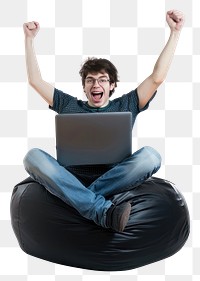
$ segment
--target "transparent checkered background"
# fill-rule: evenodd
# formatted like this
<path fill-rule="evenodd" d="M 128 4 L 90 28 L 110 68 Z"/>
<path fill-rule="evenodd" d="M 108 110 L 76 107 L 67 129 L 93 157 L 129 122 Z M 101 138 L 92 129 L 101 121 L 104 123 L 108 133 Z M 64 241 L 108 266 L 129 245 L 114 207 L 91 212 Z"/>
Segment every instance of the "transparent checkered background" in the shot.
<path fill-rule="evenodd" d="M 95 280 L 114 281 L 124 280 L 129 281 L 199 281 L 200 275 L 200 206 L 200 124 L 200 19 L 199 15 L 200 7 L 200 0 L 187 1 L 173 0 L 103 0 L 99 1 L 93 0 L 55 0 L 0 0 L 0 167 L 1 182 L 0 189 L 0 281 L 62 281 L 66 280 L 75 281 L 91 281 Z M 82 60 L 88 56 L 104 57 L 110 59 L 118 68 L 121 81 L 116 90 L 115 97 L 122 95 L 134 88 L 151 73 L 153 66 L 169 35 L 169 29 L 165 21 L 165 14 L 168 9 L 175 9 L 182 10 L 186 15 L 186 21 L 167 80 L 160 88 L 148 111 L 139 115 L 133 133 L 133 150 L 145 145 L 151 145 L 159 151 L 163 159 L 163 164 L 157 176 L 173 181 L 184 195 L 189 207 L 191 218 L 191 236 L 180 252 L 167 259 L 138 269 L 121 272 L 98 272 L 79 269 L 54 264 L 28 256 L 19 247 L 17 241 L 11 228 L 9 208 L 11 195 L 14 185 L 27 177 L 22 164 L 23 157 L 29 148 L 39 147 L 55 155 L 54 124 L 54 117 L 55 113 L 49 110 L 46 104 L 27 84 L 24 53 L 24 38 L 22 26 L 23 22 L 35 20 L 41 24 L 41 30 L 35 40 L 36 51 L 43 78 L 53 84 L 58 88 L 80 98 L 84 97 L 78 73 Z"/>

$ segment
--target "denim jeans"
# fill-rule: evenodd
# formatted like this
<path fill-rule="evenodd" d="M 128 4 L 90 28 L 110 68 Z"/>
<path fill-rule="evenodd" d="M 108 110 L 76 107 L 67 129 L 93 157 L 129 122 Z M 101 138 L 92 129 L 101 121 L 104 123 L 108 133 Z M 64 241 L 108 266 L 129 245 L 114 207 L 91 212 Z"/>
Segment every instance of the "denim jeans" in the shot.
<path fill-rule="evenodd" d="M 155 173 L 160 168 L 161 162 L 161 158 L 158 152 L 153 148 L 146 146 L 137 151 L 120 163 L 119 163 L 99 177 L 86 188 L 83 183 L 80 182 L 76 176 L 75 176 L 64 167 L 59 164 L 52 156 L 41 150 L 36 148 L 31 149 L 24 158 L 24 165 L 26 170 L 32 178 L 44 186 L 48 191 L 62 200 L 69 205 L 73 207 L 84 217 L 93 221 L 97 224 L 106 227 L 106 213 L 113 203 L 109 200 L 106 200 L 106 197 L 122 192 L 127 191 L 139 185 Z"/>

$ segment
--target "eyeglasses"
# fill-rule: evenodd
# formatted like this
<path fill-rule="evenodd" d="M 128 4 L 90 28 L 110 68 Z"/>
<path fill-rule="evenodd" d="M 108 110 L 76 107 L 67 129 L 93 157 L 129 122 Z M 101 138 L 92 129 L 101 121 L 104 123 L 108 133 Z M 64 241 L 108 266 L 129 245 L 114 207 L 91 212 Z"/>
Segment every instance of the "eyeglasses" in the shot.
<path fill-rule="evenodd" d="M 96 82 L 97 81 L 99 85 L 104 85 L 109 81 L 111 81 L 109 79 L 105 78 L 100 78 L 96 79 L 91 77 L 90 78 L 86 78 L 85 81 L 86 84 L 89 85 L 94 85 Z"/>

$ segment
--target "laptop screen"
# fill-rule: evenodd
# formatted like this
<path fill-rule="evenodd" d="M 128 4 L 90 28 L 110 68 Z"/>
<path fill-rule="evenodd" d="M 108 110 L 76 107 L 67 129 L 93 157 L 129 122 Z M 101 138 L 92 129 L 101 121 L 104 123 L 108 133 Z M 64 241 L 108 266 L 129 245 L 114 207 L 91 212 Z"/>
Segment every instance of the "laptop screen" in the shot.
<path fill-rule="evenodd" d="M 114 164 L 120 162 L 125 158 L 131 155 L 132 151 L 132 133 L 131 118 L 132 116 L 130 112 L 115 112 L 109 113 L 93 113 L 71 114 L 66 114 L 56 115 L 56 143 L 57 159 L 60 164 L 66 167 L 71 165 L 108 164 Z"/>

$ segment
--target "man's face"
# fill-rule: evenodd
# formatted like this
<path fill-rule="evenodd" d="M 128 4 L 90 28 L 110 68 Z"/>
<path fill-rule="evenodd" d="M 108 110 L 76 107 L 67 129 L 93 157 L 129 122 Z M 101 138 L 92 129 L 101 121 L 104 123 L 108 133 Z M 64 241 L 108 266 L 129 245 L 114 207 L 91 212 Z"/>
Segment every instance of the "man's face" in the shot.
<path fill-rule="evenodd" d="M 114 83 L 110 85 L 109 76 L 106 72 L 101 72 L 103 73 L 88 73 L 87 78 L 86 76 L 85 82 L 84 91 L 88 99 L 88 104 L 93 107 L 98 107 L 96 108 L 105 107 L 109 102 L 109 98 L 110 90 L 114 90 Z"/>

